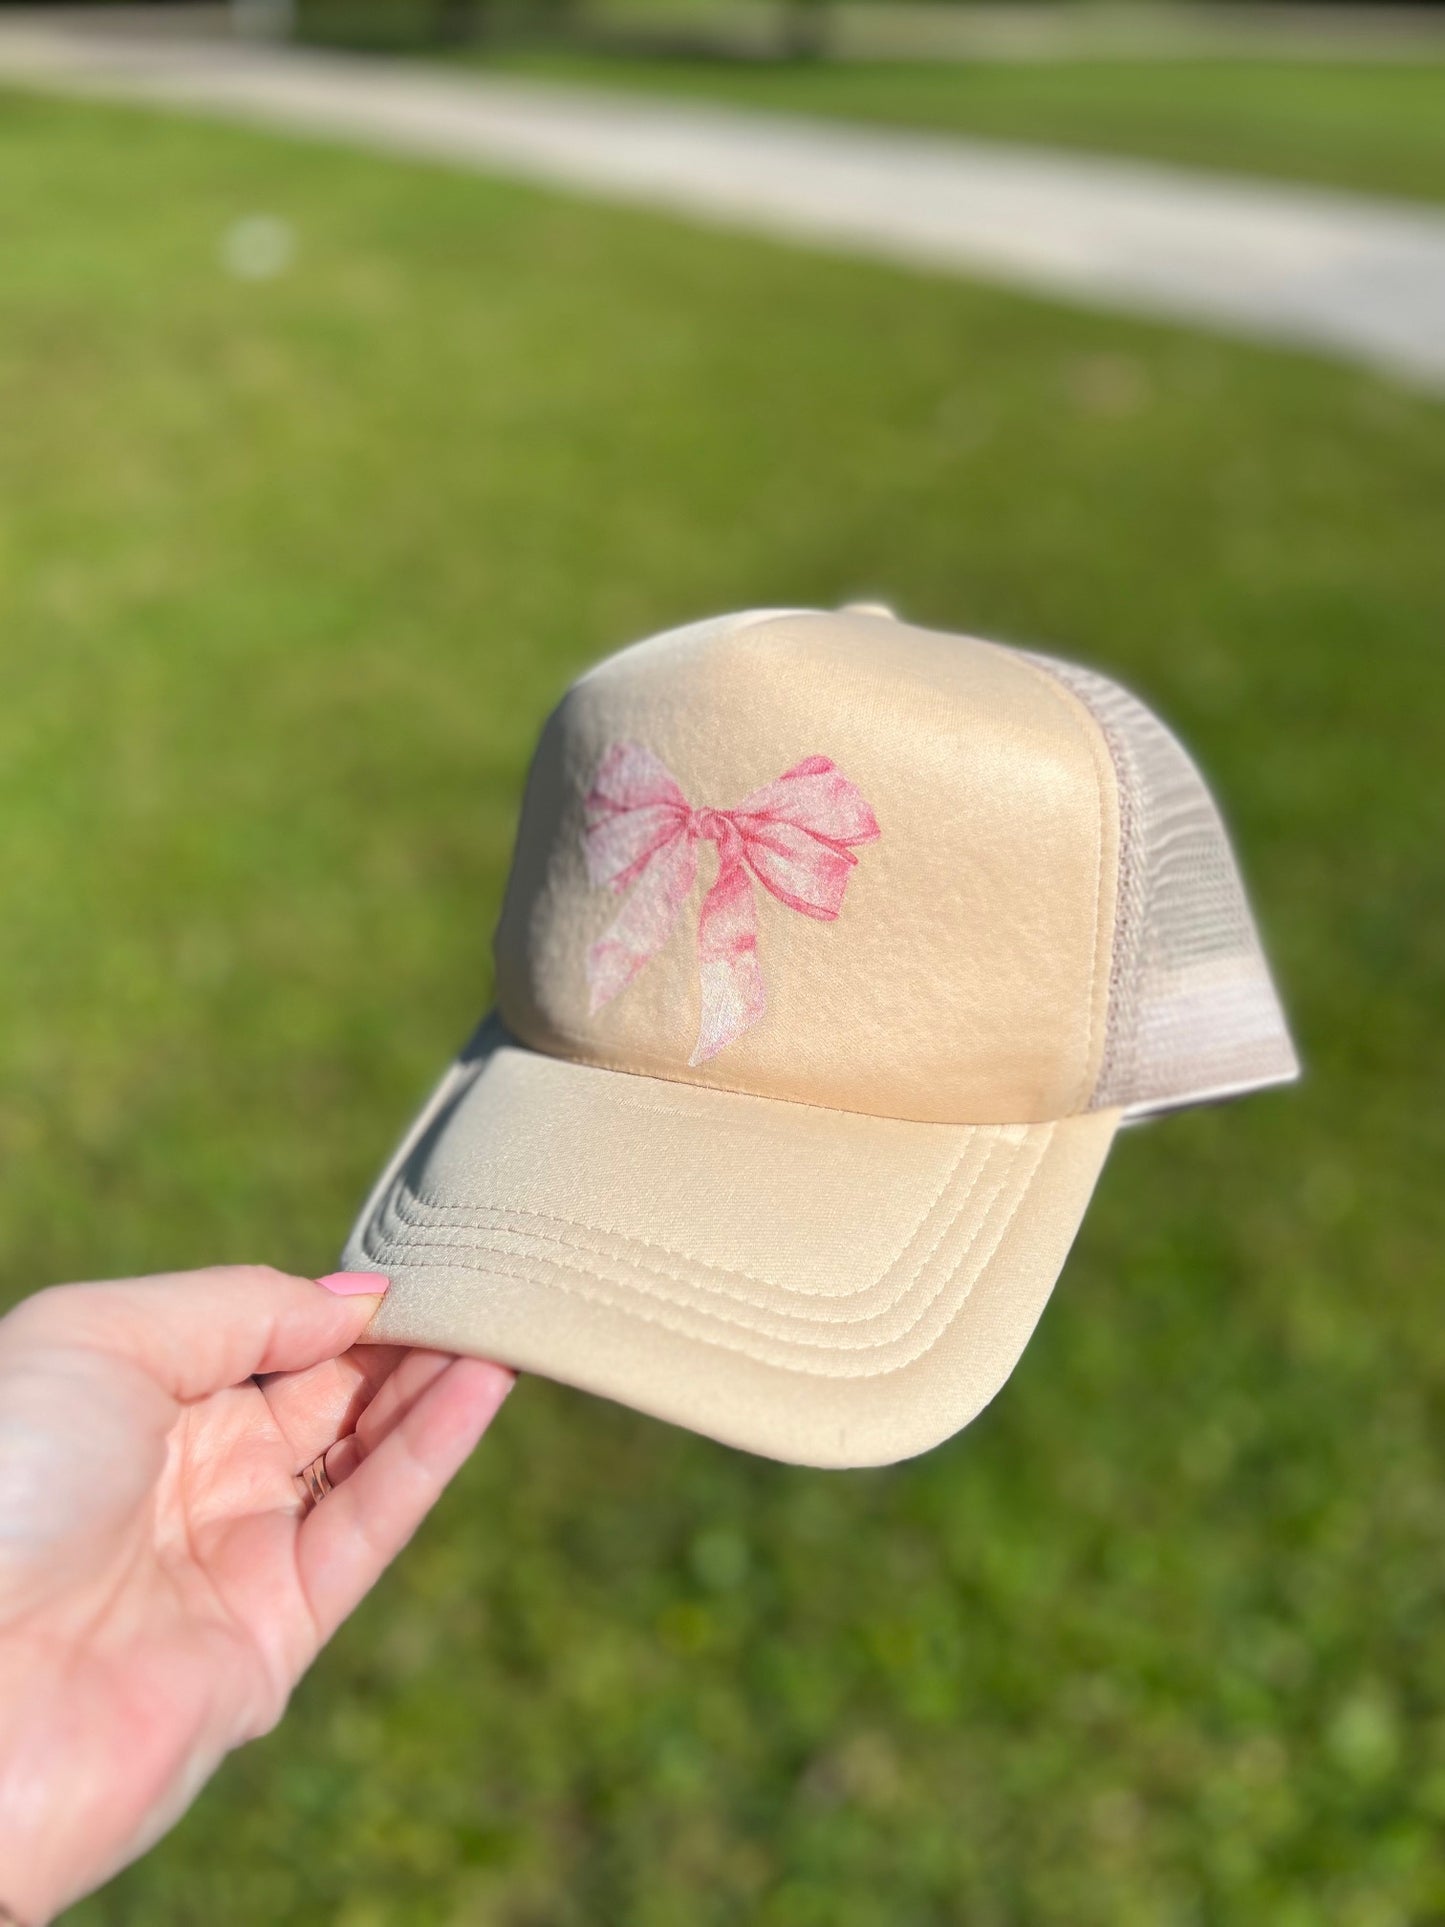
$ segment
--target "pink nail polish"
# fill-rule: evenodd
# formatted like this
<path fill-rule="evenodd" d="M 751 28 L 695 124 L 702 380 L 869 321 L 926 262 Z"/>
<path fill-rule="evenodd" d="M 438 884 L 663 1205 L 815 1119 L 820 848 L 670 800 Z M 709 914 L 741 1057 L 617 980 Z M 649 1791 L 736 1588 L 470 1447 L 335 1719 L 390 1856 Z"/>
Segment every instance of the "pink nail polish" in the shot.
<path fill-rule="evenodd" d="M 361 1272 L 339 1272 L 320 1277 L 316 1281 L 322 1288 L 335 1295 L 346 1297 L 360 1295 L 380 1295 L 389 1288 L 390 1281 L 385 1275 Z"/>

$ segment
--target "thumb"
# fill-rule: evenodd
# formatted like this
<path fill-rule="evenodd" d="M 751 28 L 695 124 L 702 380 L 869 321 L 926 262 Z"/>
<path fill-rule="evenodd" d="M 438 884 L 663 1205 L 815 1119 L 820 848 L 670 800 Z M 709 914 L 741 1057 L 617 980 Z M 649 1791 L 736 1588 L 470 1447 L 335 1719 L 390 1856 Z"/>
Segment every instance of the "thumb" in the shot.
<path fill-rule="evenodd" d="M 45 1290 L 24 1301 L 0 1325 L 0 1344 L 79 1345 L 131 1362 L 179 1401 L 200 1397 L 260 1373 L 301 1370 L 341 1354 L 359 1339 L 389 1281 L 379 1274 L 341 1273 L 316 1281 L 261 1266 L 227 1266 L 113 1282 L 66 1285 Z"/>

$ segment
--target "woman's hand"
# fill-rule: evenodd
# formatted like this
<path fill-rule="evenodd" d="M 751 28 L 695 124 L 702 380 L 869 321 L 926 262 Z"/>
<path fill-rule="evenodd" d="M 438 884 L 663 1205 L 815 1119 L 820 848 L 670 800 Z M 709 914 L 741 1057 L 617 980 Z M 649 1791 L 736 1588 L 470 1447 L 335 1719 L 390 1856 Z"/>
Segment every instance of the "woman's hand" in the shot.
<path fill-rule="evenodd" d="M 0 1320 L 0 1908 L 34 1927 L 138 1855 L 176 1820 L 228 1750 L 274 1726 L 303 1670 L 408 1539 L 479 1438 L 511 1385 L 511 1373 L 483 1361 L 355 1345 L 387 1281 L 344 1273 L 319 1284 L 263 1268 L 237 1267 L 43 1291 Z M 299 1474 L 322 1456 L 333 1490 L 313 1507 Z"/>

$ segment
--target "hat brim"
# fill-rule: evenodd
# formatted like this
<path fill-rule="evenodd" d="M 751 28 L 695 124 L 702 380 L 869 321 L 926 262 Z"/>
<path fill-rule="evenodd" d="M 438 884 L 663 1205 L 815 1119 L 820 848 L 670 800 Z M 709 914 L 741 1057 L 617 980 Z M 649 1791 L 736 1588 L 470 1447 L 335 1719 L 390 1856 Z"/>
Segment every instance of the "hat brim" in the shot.
<path fill-rule="evenodd" d="M 347 1267 L 385 1271 L 392 1281 L 367 1338 L 483 1355 L 609 1398 L 737 1447 L 789 1462 L 837 1467 L 891 1463 L 932 1447 L 964 1426 L 1001 1388 L 1034 1328 L 1075 1235 L 1119 1119 L 1113 1110 L 1031 1125 L 955 1125 L 886 1119 L 657 1080 L 542 1055 L 519 1045 L 490 1021 L 452 1067 L 370 1197 L 344 1253 Z"/>

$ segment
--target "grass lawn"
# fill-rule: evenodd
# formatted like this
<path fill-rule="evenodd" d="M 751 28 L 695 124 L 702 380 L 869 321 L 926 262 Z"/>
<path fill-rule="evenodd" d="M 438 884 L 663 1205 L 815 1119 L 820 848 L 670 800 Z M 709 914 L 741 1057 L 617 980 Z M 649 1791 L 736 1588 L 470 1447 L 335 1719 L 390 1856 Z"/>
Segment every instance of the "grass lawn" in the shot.
<path fill-rule="evenodd" d="M 463 56 L 507 71 L 725 101 L 742 105 L 1058 146 L 1426 199 L 1445 199 L 1445 63 L 1345 65 L 1255 61 L 865 64 L 727 62 L 703 59 L 643 59 L 549 51 L 512 51 Z"/>
<path fill-rule="evenodd" d="M 1011 1385 L 974 1428 L 918 1463 L 855 1475 L 783 1469 L 533 1381 L 405 1559 L 315 1668 L 280 1731 L 236 1757 L 173 1837 L 71 1919 L 81 1927 L 1195 1927 L 1381 1927 L 1445 1914 L 1445 1534 L 1444 1199 L 1445 799 L 1438 732 L 1445 705 L 1445 407 L 1325 363 L 811 255 L 438 171 L 112 109 L 0 102 L 0 622 L 7 698 L 0 710 L 0 1235 L 11 1296 L 49 1279 L 244 1257 L 324 1270 L 383 1151 L 489 995 L 488 948 L 528 746 L 565 679 L 600 652 L 660 625 L 725 606 L 885 597 L 907 613 L 1092 659 L 1154 699 L 1200 753 L 1227 803 L 1310 1071 L 1304 1086 L 1126 1133 L 1045 1322 Z M 230 224 L 260 209 L 294 224 L 295 264 L 265 283 L 232 279 L 218 253 Z"/>

